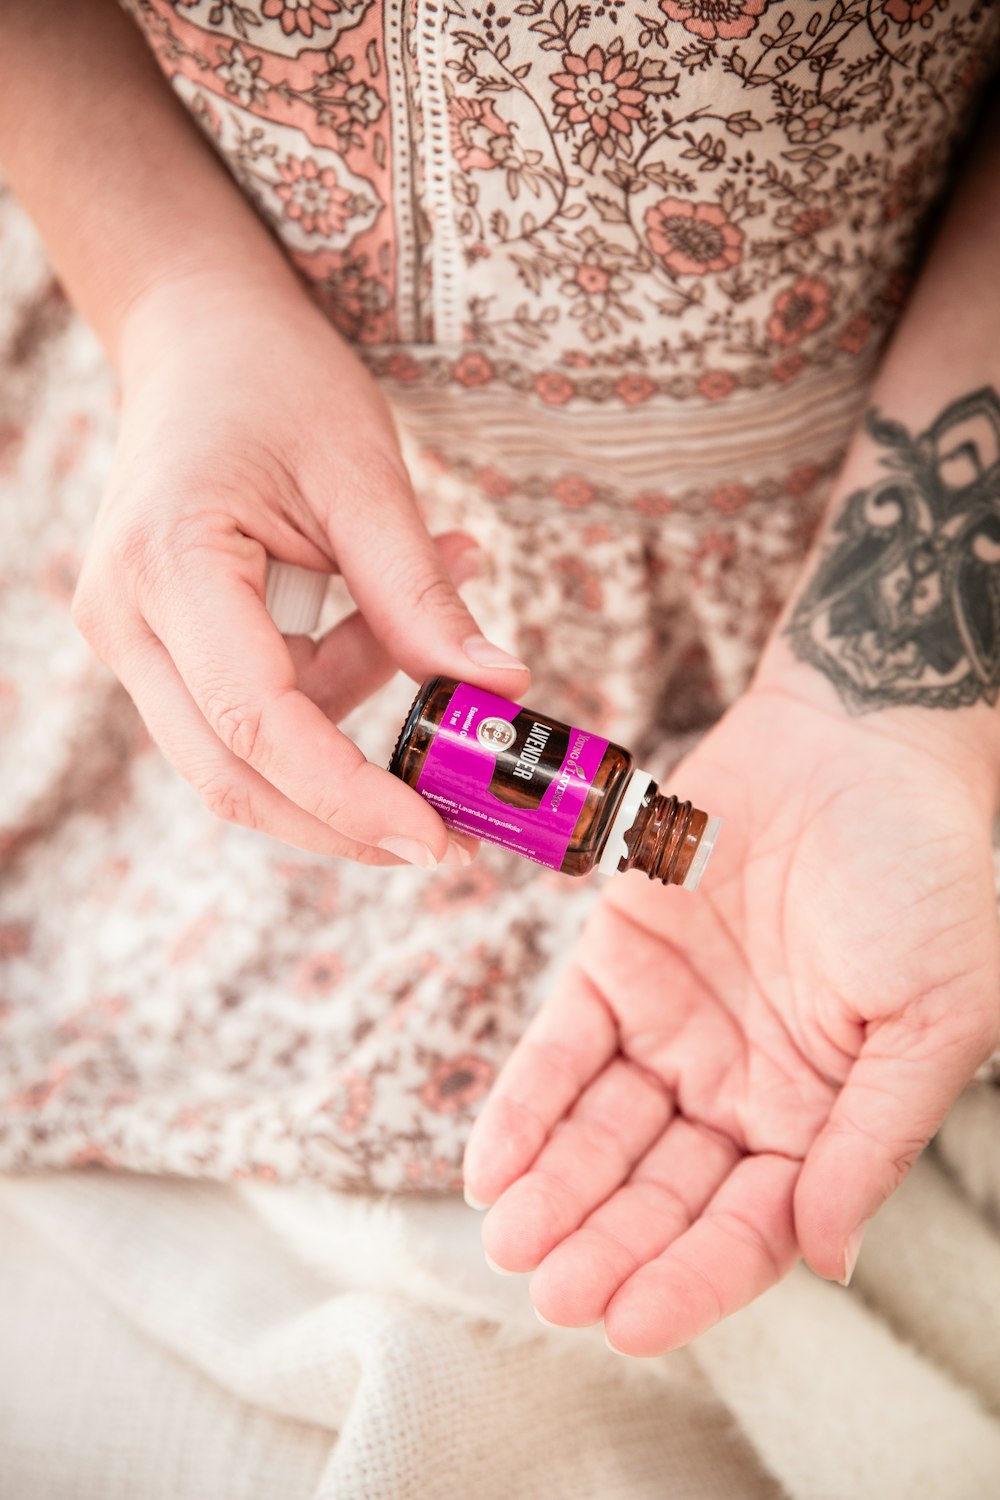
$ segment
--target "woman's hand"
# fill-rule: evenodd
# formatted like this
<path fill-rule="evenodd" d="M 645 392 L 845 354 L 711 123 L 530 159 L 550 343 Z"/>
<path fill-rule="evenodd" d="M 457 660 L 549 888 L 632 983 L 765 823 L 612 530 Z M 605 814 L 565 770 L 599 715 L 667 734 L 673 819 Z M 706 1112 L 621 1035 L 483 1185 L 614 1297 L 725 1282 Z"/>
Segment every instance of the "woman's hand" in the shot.
<path fill-rule="evenodd" d="M 478 657 L 462 648 L 479 631 L 449 576 L 467 539 L 456 533 L 433 544 L 416 510 L 390 419 L 368 375 L 307 296 L 286 257 L 168 84 L 132 18 L 101 0 L 42 7 L 14 0 L 0 9 L 0 150 L 6 177 L 35 221 L 69 298 L 97 334 L 123 381 L 122 430 L 114 469 L 78 587 L 74 611 L 81 631 L 129 689 L 156 740 L 214 811 L 310 850 L 379 865 L 469 855 L 468 837 L 452 836 L 431 806 L 397 778 L 371 764 L 333 724 L 400 668 L 416 680 L 440 671 L 517 698 L 528 688 L 528 669 L 480 639 Z M 320 644 L 283 640 L 264 608 L 266 555 L 344 577 L 359 609 Z"/>
<path fill-rule="evenodd" d="M 471 540 L 459 531 L 432 542 L 416 507 L 388 412 L 363 367 L 297 286 L 213 273 L 174 278 L 145 293 L 128 312 L 121 339 L 122 426 L 114 468 L 77 589 L 74 619 L 96 652 L 122 679 L 158 744 L 215 813 L 309 850 L 379 864 L 467 859 L 477 842 L 450 832 L 430 805 L 399 779 L 369 762 L 334 724 L 401 668 L 417 681 L 441 671 L 516 698 L 528 687 L 528 669 L 483 639 L 455 587 Z M 308 568 L 342 574 L 359 608 L 315 645 L 305 638 L 284 640 L 264 608 L 267 555 Z"/>
<path fill-rule="evenodd" d="M 713 861 L 697 895 L 660 887 L 632 871 L 609 882 L 564 973 L 505 1067 L 472 1133 L 464 1166 L 469 1197 L 493 1204 L 482 1226 L 486 1251 L 501 1268 L 532 1273 L 531 1297 L 545 1320 L 574 1327 L 604 1320 L 611 1345 L 632 1355 L 654 1355 L 683 1344 L 778 1281 L 801 1254 L 820 1275 L 841 1280 L 850 1272 L 863 1225 L 896 1187 L 998 1036 L 1000 955 L 990 840 L 994 789 L 990 769 L 956 747 L 945 757 L 935 729 L 927 739 L 819 704 L 775 685 L 750 691 L 670 778 L 679 793 L 725 819 Z"/>

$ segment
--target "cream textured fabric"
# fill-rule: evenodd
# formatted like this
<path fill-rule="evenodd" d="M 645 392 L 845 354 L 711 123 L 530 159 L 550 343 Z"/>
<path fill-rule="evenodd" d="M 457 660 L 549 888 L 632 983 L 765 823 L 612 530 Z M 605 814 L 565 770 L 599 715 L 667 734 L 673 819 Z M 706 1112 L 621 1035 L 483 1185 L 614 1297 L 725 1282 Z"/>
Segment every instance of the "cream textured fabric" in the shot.
<path fill-rule="evenodd" d="M 685 1350 L 653 1361 L 629 1361 L 607 1352 L 599 1330 L 542 1330 L 531 1314 L 523 1277 L 498 1278 L 482 1263 L 477 1216 L 454 1199 L 410 1197 L 393 1201 L 335 1195 L 319 1187 L 203 1184 L 93 1172 L 0 1178 L 0 1494 L 13 1500 L 434 1500 L 444 1493 L 489 1500 L 738 1500 L 995 1500 L 1000 1472 L 1000 1369 L 993 1332 L 1000 1281 L 1000 1093 L 978 1084 L 964 1095 L 935 1146 L 871 1226 L 850 1291 L 821 1282 L 799 1267 L 780 1287 Z"/>
<path fill-rule="evenodd" d="M 271 1189 L 290 1220 L 286 1237 L 268 1228 L 264 1206 L 226 1186 L 83 1175 L 6 1179 L 0 1189 L 3 1349 L 0 1359 L 0 1493 L 18 1500 L 320 1500 L 412 1500 L 449 1493 L 487 1499 L 657 1500 L 671 1494 L 695 1500 L 738 1494 L 761 1500 L 779 1496 L 687 1355 L 653 1370 L 629 1369 L 594 1338 L 546 1336 L 523 1307 L 522 1288 L 498 1284 L 477 1253 L 475 1216 L 461 1204 L 442 1200 L 408 1208 L 325 1197 L 311 1205 L 295 1189 Z"/>

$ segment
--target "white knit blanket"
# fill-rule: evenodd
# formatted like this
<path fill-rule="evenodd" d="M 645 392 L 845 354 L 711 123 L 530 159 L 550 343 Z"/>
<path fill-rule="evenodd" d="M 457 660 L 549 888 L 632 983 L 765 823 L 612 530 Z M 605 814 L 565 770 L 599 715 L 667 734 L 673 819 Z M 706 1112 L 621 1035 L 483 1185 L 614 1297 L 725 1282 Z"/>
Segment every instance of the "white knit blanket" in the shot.
<path fill-rule="evenodd" d="M 993 1500 L 1000 1491 L 1000 1368 L 996 1339 L 1000 1262 L 1000 1092 L 980 1084 L 965 1093 L 932 1149 L 869 1229 L 854 1282 L 847 1292 L 799 1268 L 778 1288 L 683 1351 L 651 1361 L 626 1360 L 607 1351 L 599 1330 L 543 1330 L 531 1314 L 524 1277 L 496 1278 L 482 1263 L 477 1217 L 457 1199 L 371 1200 L 305 1187 L 233 1186 L 86 1172 L 0 1179 L 0 1490 L 10 1500 L 430 1500 L 446 1494 L 498 1500 Z"/>

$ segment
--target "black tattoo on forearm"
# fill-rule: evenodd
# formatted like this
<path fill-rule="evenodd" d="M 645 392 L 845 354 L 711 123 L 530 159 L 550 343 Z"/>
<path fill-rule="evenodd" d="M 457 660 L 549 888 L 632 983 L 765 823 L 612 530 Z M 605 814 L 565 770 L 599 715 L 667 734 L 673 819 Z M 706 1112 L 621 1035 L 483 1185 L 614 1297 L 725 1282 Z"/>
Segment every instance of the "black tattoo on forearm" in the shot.
<path fill-rule="evenodd" d="M 870 436 L 886 452 L 880 463 L 891 472 L 848 497 L 814 575 L 795 608 L 786 631 L 796 655 L 831 678 L 851 711 L 863 712 L 897 704 L 955 708 L 982 700 L 993 705 L 1000 691 L 1000 397 L 987 386 L 950 404 L 928 429 L 913 438 L 904 426 L 870 411 L 865 421 Z"/>

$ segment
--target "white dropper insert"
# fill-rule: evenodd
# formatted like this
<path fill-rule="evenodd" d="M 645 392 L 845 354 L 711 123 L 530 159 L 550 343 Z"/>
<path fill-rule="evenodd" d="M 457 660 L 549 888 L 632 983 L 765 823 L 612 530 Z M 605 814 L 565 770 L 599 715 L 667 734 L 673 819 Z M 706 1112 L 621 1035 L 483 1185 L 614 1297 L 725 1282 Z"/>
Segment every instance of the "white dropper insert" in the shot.
<path fill-rule="evenodd" d="M 268 558 L 265 606 L 281 633 L 286 635 L 311 634 L 318 626 L 330 575 Z"/>
<path fill-rule="evenodd" d="M 697 888 L 711 856 L 722 821 L 720 817 L 714 816 L 708 819 L 692 860 L 682 884 L 682 888 L 693 891 Z"/>

